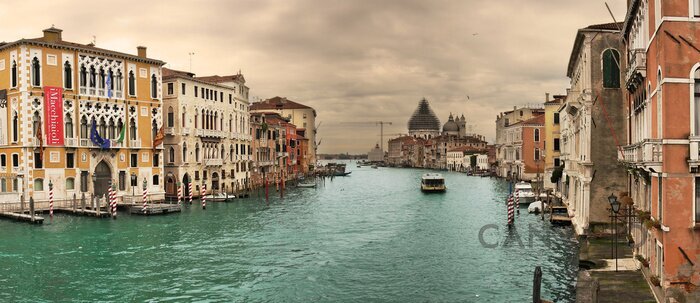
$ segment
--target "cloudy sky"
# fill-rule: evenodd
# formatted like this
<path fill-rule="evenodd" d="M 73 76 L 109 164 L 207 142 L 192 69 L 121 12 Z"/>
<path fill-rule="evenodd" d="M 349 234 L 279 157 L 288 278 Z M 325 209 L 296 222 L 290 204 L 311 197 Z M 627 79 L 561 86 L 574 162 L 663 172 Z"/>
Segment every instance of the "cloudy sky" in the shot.
<path fill-rule="evenodd" d="M 137 45 L 147 45 L 149 57 L 166 61 L 169 68 L 189 70 L 189 53 L 193 51 L 192 71 L 200 76 L 244 72 L 253 99 L 283 96 L 318 109 L 320 152 L 367 152 L 379 139 L 379 127 L 371 124 L 347 126 L 343 122 L 391 121 L 393 125 L 385 127 L 386 134 L 406 133 L 408 119 L 422 97 L 426 97 L 444 124 L 450 112 L 465 114 L 469 124 L 492 141 L 495 135 L 494 119 L 498 112 L 520 105 L 543 102 L 545 93 L 562 94 L 568 83 L 565 72 L 576 30 L 591 24 L 613 22 L 602 0 L 505 0 L 491 1 L 469 0 L 440 1 L 434 0 L 351 0 L 159 1 L 73 1 L 69 0 L 31 1 L 0 1 L 0 42 L 41 36 L 41 30 L 52 25 L 62 29 L 64 40 L 86 44 L 95 38 L 97 46 L 135 54 Z M 607 0 L 618 22 L 624 17 L 626 0 Z"/>

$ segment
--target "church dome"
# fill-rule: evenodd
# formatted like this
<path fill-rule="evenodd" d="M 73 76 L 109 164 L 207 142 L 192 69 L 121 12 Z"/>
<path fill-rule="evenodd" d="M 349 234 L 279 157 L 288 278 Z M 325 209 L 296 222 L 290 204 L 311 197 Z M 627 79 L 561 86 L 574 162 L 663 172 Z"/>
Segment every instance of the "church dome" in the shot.
<path fill-rule="evenodd" d="M 408 122 L 408 127 L 409 131 L 431 131 L 440 132 L 440 121 L 430 107 L 428 102 L 424 97 L 419 103 L 418 108 L 414 112 Z"/>
<path fill-rule="evenodd" d="M 459 131 L 459 127 L 457 123 L 454 120 L 452 115 L 451 113 L 448 120 L 443 126 L 443 132 L 457 132 Z"/>

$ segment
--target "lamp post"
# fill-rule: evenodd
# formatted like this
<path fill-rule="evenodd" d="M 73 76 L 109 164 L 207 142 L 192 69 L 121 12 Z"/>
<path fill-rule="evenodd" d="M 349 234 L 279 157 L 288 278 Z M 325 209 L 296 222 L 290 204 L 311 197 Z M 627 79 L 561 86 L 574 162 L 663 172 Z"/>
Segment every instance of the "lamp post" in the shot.
<path fill-rule="evenodd" d="M 611 219 L 613 227 L 613 236 L 612 238 L 613 244 L 612 248 L 613 258 L 615 258 L 615 271 L 618 272 L 618 265 L 617 254 L 618 250 L 617 246 L 617 215 L 620 209 L 620 203 L 615 195 L 611 194 L 608 198 L 608 201 L 611 207 Z"/>
<path fill-rule="evenodd" d="M 136 174 L 132 172 L 131 174 L 131 178 L 132 196 L 132 203 L 135 199 L 135 189 L 137 186 L 137 178 Z"/>

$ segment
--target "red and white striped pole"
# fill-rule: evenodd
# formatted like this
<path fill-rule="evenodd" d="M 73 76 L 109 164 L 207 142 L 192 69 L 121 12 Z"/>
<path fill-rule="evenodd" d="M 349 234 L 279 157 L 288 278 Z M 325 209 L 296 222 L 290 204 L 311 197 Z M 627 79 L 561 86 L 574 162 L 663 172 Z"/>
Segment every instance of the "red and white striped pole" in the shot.
<path fill-rule="evenodd" d="M 521 191 L 518 189 L 516 189 L 515 192 L 515 205 L 516 211 L 519 215 L 520 196 L 519 192 Z"/>
<path fill-rule="evenodd" d="M 117 194 L 116 185 L 114 185 L 112 186 L 113 202 L 113 218 L 116 219 L 117 215 Z"/>
<path fill-rule="evenodd" d="M 204 183 L 202 183 L 201 198 L 202 204 L 202 208 L 205 209 L 206 209 L 206 184 Z"/>
<path fill-rule="evenodd" d="M 188 183 L 189 195 L 189 204 L 192 205 L 193 199 L 193 187 L 192 182 L 190 182 Z"/>
<path fill-rule="evenodd" d="M 53 217 L 54 199 L 54 196 L 53 185 L 52 181 L 49 181 L 49 213 L 51 221 L 52 221 Z"/>
<path fill-rule="evenodd" d="M 142 210 L 145 215 L 147 212 L 147 200 L 148 192 L 147 185 L 147 181 L 144 177 L 143 186 L 143 206 Z"/>
<path fill-rule="evenodd" d="M 508 224 L 510 226 L 512 226 L 514 222 L 514 206 L 513 195 L 509 196 L 508 201 Z"/>
<path fill-rule="evenodd" d="M 178 206 L 181 205 L 182 193 L 182 186 L 179 182 L 178 185 L 177 200 Z"/>
<path fill-rule="evenodd" d="M 110 180 L 108 187 L 108 203 L 110 212 L 113 218 L 115 216 L 114 211 L 114 209 L 113 202 L 114 204 L 113 197 L 112 183 Z"/>

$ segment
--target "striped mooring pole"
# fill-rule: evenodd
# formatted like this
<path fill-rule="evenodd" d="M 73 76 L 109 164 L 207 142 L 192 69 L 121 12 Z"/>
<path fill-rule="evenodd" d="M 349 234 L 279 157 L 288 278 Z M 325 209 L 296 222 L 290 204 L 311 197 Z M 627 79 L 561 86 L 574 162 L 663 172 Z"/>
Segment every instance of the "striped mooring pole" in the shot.
<path fill-rule="evenodd" d="M 189 195 L 189 204 L 192 205 L 193 199 L 193 187 L 192 182 L 190 182 L 188 183 Z"/>
<path fill-rule="evenodd" d="M 142 210 L 144 214 L 147 212 L 147 198 L 148 194 L 147 185 L 147 181 L 144 177 L 143 186 L 143 206 Z"/>
<path fill-rule="evenodd" d="M 508 210 L 508 225 L 511 226 L 513 225 L 514 221 L 514 202 L 512 194 L 508 199 L 508 206 L 507 204 Z"/>
<path fill-rule="evenodd" d="M 181 184 L 178 182 L 177 188 L 178 186 L 177 200 L 178 206 L 181 205 L 182 193 L 182 184 Z"/>
<path fill-rule="evenodd" d="M 112 184 L 111 188 L 112 190 L 112 211 L 113 219 L 116 219 L 117 215 L 117 194 L 116 185 Z"/>
<path fill-rule="evenodd" d="M 109 210 L 113 218 L 115 216 L 114 211 L 114 207 L 113 202 L 114 204 L 113 194 L 114 192 L 112 186 L 112 181 L 110 180 L 108 187 L 108 204 Z"/>
<path fill-rule="evenodd" d="M 202 208 L 205 209 L 206 209 L 206 184 L 204 183 L 202 183 L 201 198 L 202 204 Z"/>
<path fill-rule="evenodd" d="M 54 196 L 53 185 L 52 181 L 49 181 L 49 213 L 51 221 L 52 221 L 53 217 L 54 199 Z"/>
<path fill-rule="evenodd" d="M 515 203 L 514 207 L 516 208 L 516 212 L 519 214 L 520 213 L 519 208 L 520 203 L 519 194 L 520 189 L 516 189 L 515 192 Z"/>

